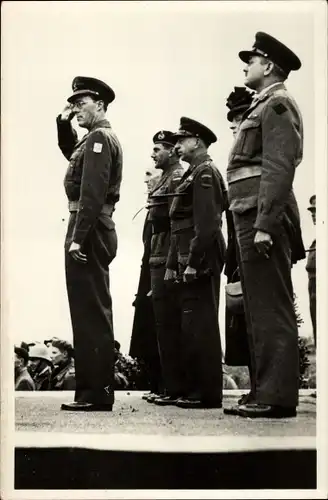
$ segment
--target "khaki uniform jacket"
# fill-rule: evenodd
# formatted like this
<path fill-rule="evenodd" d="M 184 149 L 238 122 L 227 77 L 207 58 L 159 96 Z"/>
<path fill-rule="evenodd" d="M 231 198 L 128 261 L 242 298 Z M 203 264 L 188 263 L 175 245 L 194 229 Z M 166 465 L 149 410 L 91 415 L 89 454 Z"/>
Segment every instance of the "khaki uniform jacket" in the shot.
<path fill-rule="evenodd" d="M 303 125 L 300 111 L 295 101 L 287 91 L 285 85 L 282 83 L 269 89 L 256 100 L 245 113 L 230 154 L 227 171 L 229 207 L 232 212 L 241 214 L 252 208 L 257 208 L 257 217 L 254 227 L 272 235 L 279 234 L 280 223 L 284 224 L 290 236 L 294 262 L 305 257 L 304 248 L 301 235 L 299 211 L 292 187 L 296 168 L 302 160 L 303 150 Z"/>

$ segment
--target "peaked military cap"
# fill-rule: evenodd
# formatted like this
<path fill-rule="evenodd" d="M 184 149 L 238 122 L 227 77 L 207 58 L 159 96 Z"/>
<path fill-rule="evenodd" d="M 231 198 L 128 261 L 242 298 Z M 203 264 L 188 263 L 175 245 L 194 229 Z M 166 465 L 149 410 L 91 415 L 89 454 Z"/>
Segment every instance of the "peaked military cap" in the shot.
<path fill-rule="evenodd" d="M 181 117 L 180 122 L 180 126 L 178 132 L 174 134 L 178 139 L 184 137 L 198 137 L 204 141 L 207 146 L 217 141 L 217 137 L 209 128 L 197 121 L 187 117 Z"/>
<path fill-rule="evenodd" d="M 227 115 L 227 119 L 231 122 L 235 115 L 242 113 L 247 110 L 250 106 L 252 102 L 255 93 L 250 91 L 244 87 L 234 87 L 234 91 L 230 93 L 227 99 L 226 105 L 229 109 Z"/>
<path fill-rule="evenodd" d="M 316 195 L 312 195 L 309 200 L 310 206 L 308 208 L 309 211 L 312 211 L 316 209 Z"/>
<path fill-rule="evenodd" d="M 268 34 L 263 32 L 256 33 L 254 45 L 250 51 L 243 51 L 239 52 L 239 58 L 247 64 L 251 56 L 260 55 L 269 59 L 276 64 L 288 75 L 291 70 L 298 70 L 301 66 L 301 62 L 297 55 L 286 46 L 275 38 Z"/>
<path fill-rule="evenodd" d="M 103 101 L 107 104 L 111 103 L 115 98 L 115 94 L 112 88 L 110 87 L 104 82 L 95 78 L 89 77 L 78 76 L 73 79 L 72 86 L 73 93 L 67 100 L 72 103 L 78 98 L 85 95 L 89 95 Z"/>
<path fill-rule="evenodd" d="M 153 143 L 155 144 L 159 143 L 163 143 L 174 146 L 176 144 L 177 140 L 177 139 L 176 135 L 172 132 L 164 130 L 161 130 L 154 135 L 153 139 Z"/>

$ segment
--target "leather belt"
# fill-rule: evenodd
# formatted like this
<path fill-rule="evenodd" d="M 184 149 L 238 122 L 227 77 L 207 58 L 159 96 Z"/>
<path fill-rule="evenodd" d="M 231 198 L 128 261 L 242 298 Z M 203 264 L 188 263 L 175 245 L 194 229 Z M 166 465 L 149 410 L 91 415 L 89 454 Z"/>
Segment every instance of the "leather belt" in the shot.
<path fill-rule="evenodd" d="M 103 206 L 101 210 L 101 214 L 107 215 L 111 217 L 113 213 L 114 209 L 114 205 L 108 204 L 103 205 Z M 69 212 L 76 212 L 80 210 L 80 205 L 79 201 L 70 201 L 69 200 L 68 205 Z"/>
<path fill-rule="evenodd" d="M 261 176 L 262 172 L 262 170 L 261 166 L 254 165 L 254 166 L 241 167 L 235 170 L 227 171 L 227 180 L 228 184 L 230 184 L 244 179 Z"/>

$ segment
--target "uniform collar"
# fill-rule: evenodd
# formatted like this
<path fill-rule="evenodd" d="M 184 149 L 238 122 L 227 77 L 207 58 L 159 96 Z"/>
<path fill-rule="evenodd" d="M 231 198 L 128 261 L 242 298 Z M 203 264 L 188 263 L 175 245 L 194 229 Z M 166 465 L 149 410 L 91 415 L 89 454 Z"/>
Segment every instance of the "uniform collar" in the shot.
<path fill-rule="evenodd" d="M 198 166 L 204 162 L 211 159 L 207 152 L 206 153 L 202 153 L 202 154 L 194 158 L 191 162 L 188 170 L 193 170 Z"/>
<path fill-rule="evenodd" d="M 100 120 L 99 120 L 94 123 L 89 131 L 90 132 L 97 128 L 111 128 L 110 122 L 106 119 L 102 119 Z"/>
<path fill-rule="evenodd" d="M 247 109 L 243 115 L 243 119 L 250 115 L 251 111 L 252 111 L 256 108 L 258 104 L 264 101 L 270 97 L 276 90 L 282 89 L 286 89 L 286 88 L 283 82 L 277 82 L 263 89 L 257 94 L 255 96 L 249 108 Z"/>
<path fill-rule="evenodd" d="M 159 180 L 155 186 L 152 190 L 148 195 L 148 198 L 162 186 L 165 182 L 169 176 L 175 169 L 180 167 L 180 165 L 179 161 L 175 161 L 175 162 L 168 166 L 167 168 L 162 174 Z"/>

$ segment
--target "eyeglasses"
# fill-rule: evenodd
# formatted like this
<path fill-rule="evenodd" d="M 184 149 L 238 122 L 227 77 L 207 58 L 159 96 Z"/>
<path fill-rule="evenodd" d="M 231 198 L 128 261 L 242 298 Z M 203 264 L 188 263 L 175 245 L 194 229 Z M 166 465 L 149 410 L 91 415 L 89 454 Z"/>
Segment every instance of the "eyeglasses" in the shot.
<path fill-rule="evenodd" d="M 80 110 L 88 103 L 84 101 L 76 101 L 75 103 L 74 101 L 73 108 L 76 108 Z"/>

